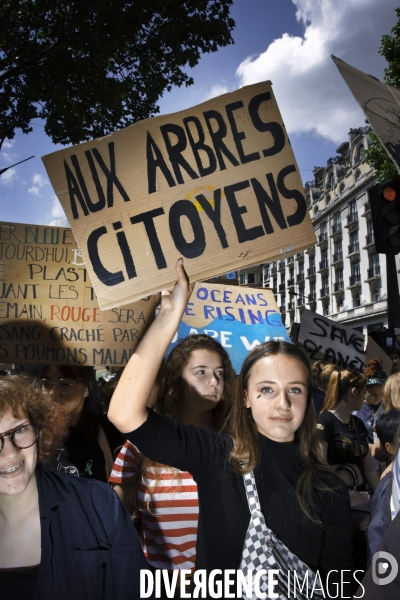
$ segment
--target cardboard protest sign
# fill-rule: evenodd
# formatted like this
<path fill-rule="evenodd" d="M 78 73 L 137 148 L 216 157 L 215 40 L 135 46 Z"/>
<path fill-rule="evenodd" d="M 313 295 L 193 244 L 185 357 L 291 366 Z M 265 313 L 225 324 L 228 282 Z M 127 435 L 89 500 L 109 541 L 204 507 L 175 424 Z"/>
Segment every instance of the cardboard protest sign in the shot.
<path fill-rule="evenodd" d="M 66 228 L 50 227 L 0 222 L 0 363 L 43 363 L 93 365 L 122 365 L 126 363 L 147 328 L 154 318 L 155 300 L 150 298 L 119 308 L 101 312 L 83 260 L 77 247 L 72 231 Z"/>
<path fill-rule="evenodd" d="M 109 309 L 143 297 L 155 291 L 171 287 L 176 280 L 175 263 L 182 256 L 191 280 L 203 280 L 267 260 L 271 261 L 313 245 L 316 239 L 307 208 L 300 176 L 270 82 L 265 82 L 242 88 L 181 112 L 141 121 L 106 137 L 62 150 L 43 157 L 49 177 L 71 225 L 102 309 Z"/>
<path fill-rule="evenodd" d="M 400 171 L 400 91 L 355 68 L 332 55 L 332 58 L 344 79 L 364 113 L 377 136 L 388 154 Z"/>
<path fill-rule="evenodd" d="M 298 341 L 302 344 L 306 351 L 310 362 L 321 360 L 327 363 L 333 363 L 345 368 L 360 371 L 364 369 L 365 361 L 364 346 L 365 348 L 365 338 L 363 334 L 338 322 L 327 318 L 308 310 L 304 310 L 301 321 Z"/>
<path fill-rule="evenodd" d="M 388 377 L 390 376 L 392 367 L 393 365 L 393 361 L 375 341 L 374 339 L 368 336 L 366 349 L 365 353 L 366 355 L 365 360 L 367 362 L 373 358 L 379 358 L 382 362 L 383 369 Z"/>
<path fill-rule="evenodd" d="M 235 371 L 239 373 L 242 364 L 249 351 L 262 342 L 274 340 L 291 342 L 282 323 L 280 314 L 272 290 L 266 289 L 257 289 L 239 286 L 230 286 L 198 282 L 195 286 L 186 310 L 179 327 L 178 331 L 168 349 L 167 356 L 180 340 L 191 334 L 204 333 L 213 337 L 225 348 L 229 355 Z"/>

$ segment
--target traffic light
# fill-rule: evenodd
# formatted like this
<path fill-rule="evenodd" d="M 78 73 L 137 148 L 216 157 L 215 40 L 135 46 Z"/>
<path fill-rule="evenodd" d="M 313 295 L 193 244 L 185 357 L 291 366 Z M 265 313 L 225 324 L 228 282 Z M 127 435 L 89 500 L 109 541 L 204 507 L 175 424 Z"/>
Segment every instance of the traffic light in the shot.
<path fill-rule="evenodd" d="M 400 176 L 397 176 L 392 179 L 382 184 L 377 184 L 368 190 L 371 209 L 376 251 L 383 254 L 398 254 L 400 251 Z"/>

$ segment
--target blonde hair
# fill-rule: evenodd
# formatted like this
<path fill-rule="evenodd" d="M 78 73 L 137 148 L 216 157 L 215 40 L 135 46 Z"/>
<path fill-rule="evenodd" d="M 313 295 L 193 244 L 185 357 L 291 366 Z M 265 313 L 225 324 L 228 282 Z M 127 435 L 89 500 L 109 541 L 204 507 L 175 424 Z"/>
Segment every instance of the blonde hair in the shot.
<path fill-rule="evenodd" d="M 386 411 L 393 409 L 400 410 L 400 373 L 395 373 L 388 378 L 385 384 L 384 390 L 385 410 Z"/>
<path fill-rule="evenodd" d="M 367 378 L 361 373 L 350 370 L 334 370 L 330 376 L 325 398 L 325 401 L 321 412 L 329 410 L 334 410 L 347 392 L 353 388 L 359 389 L 365 386 L 367 382 Z"/>

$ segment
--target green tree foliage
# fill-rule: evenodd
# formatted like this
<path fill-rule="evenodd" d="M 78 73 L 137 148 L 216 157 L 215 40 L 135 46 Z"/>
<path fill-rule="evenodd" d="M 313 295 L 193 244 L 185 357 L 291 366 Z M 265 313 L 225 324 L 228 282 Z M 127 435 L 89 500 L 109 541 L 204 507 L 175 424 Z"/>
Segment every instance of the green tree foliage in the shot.
<path fill-rule="evenodd" d="M 388 61 L 388 66 L 385 70 L 384 82 L 400 90 L 400 7 L 395 10 L 398 19 L 390 34 L 383 35 L 380 46 L 379 53 Z M 383 182 L 397 175 L 398 171 L 396 166 L 387 153 L 375 134 L 371 134 L 372 143 L 366 152 L 366 162 L 376 170 L 378 181 Z"/>
<path fill-rule="evenodd" d="M 170 90 L 172 86 L 191 85 L 194 80 L 183 70 L 186 66 L 195 67 L 202 53 L 212 52 L 233 42 L 231 35 L 234 23 L 229 14 L 231 0 L 4 0 L 0 4 L 0 147 L 5 138 L 13 138 L 17 127 L 27 134 L 31 130 L 30 121 L 38 117 L 45 120 L 45 130 L 55 143 L 77 143 L 107 134 L 159 112 L 157 101 L 165 90 Z"/>

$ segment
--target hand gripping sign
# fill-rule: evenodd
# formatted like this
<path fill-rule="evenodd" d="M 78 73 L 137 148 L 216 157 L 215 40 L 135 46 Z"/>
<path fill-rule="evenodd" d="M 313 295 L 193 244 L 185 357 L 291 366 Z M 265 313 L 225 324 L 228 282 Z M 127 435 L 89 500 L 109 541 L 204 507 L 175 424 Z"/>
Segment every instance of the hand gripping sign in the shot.
<path fill-rule="evenodd" d="M 43 159 L 52 184 L 72 227 L 102 309 L 110 309 L 172 286 L 175 281 L 175 262 L 181 256 L 191 280 L 202 280 L 263 261 L 276 259 L 286 252 L 297 252 L 315 243 L 315 236 L 309 215 L 296 162 L 269 82 L 264 82 L 215 98 L 188 110 L 139 122 L 111 135 L 47 155 Z"/>

